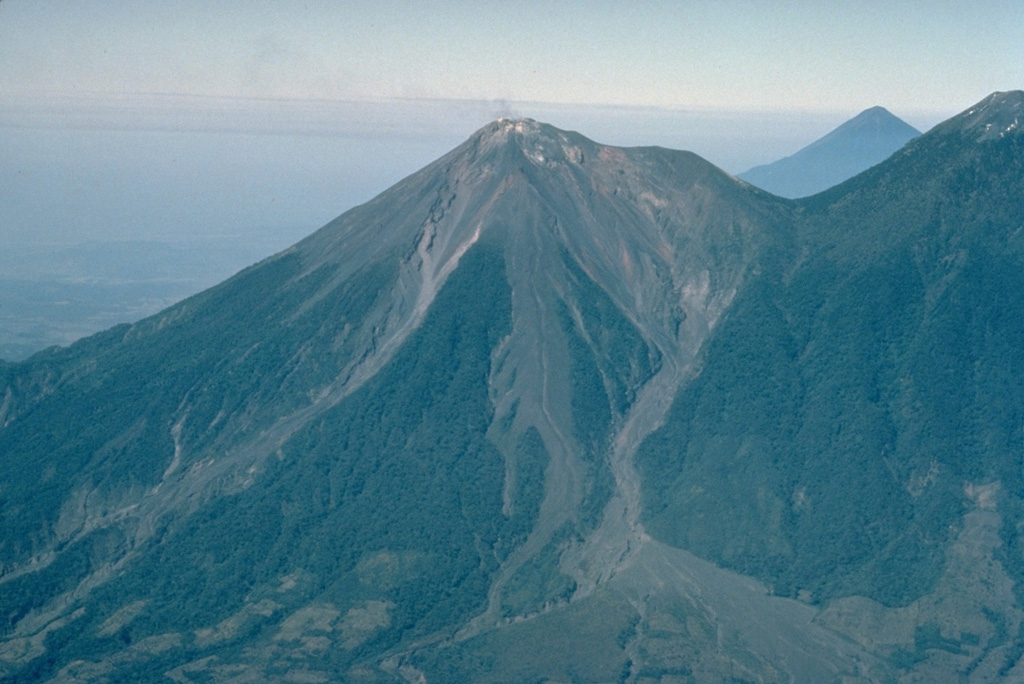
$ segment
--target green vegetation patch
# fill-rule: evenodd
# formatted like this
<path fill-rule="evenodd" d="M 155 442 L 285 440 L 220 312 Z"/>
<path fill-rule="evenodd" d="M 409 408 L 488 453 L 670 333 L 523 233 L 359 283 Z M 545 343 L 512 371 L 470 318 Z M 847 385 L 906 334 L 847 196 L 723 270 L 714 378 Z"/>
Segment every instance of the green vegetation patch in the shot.
<path fill-rule="evenodd" d="M 799 227 L 803 246 L 764 265 L 759 276 L 748 282 L 705 346 L 702 374 L 680 392 L 663 426 L 640 449 L 637 461 L 644 478 L 645 522 L 654 536 L 762 580 L 783 595 L 807 588 L 818 599 L 861 593 L 893 606 L 907 604 L 928 591 L 940 574 L 945 549 L 971 502 L 964 496 L 964 483 L 1002 482 L 1011 509 L 1024 493 L 1024 475 L 1006 455 L 1024 449 L 1024 345 L 1024 320 L 1016 304 L 1024 287 L 1024 244 L 1017 233 L 1024 205 L 1019 186 L 1021 159 L 1000 151 L 982 165 L 980 144 L 957 151 L 935 146 L 922 158 L 903 157 L 807 202 Z M 1011 529 L 1005 566 L 1019 582 L 1023 544 Z"/>
<path fill-rule="evenodd" d="M 357 391 L 294 436 L 251 488 L 208 502 L 188 518 L 163 520 L 157 535 L 123 575 L 94 591 L 93 605 L 106 607 L 90 617 L 91 629 L 80 631 L 81 624 L 59 632 L 75 632 L 65 652 L 83 657 L 104 646 L 94 639 L 96 625 L 133 600 L 149 599 L 145 613 L 132 621 L 123 637 L 134 641 L 155 634 L 213 628 L 264 596 L 281 606 L 271 616 L 247 618 L 210 644 L 226 659 L 237 640 L 270 637 L 279 618 L 308 601 L 332 602 L 343 615 L 362 600 L 384 601 L 390 606 L 381 627 L 350 648 L 333 648 L 318 656 L 332 668 L 340 668 L 380 645 L 414 638 L 457 624 L 482 609 L 499 542 L 521 536 L 539 507 L 532 490 L 547 461 L 528 435 L 519 450 L 524 491 L 516 492 L 517 514 L 507 519 L 501 512 L 505 470 L 502 456 L 484 437 L 494 413 L 488 395 L 491 350 L 510 329 L 510 295 L 500 252 L 484 243 L 469 251 L 438 296 L 426 319 L 381 371 Z M 291 594 L 268 592 L 297 570 L 310 579 Z M 200 657 L 207 647 L 189 638 L 182 653 Z M 54 579 L 65 582 L 82 575 L 81 569 Z"/>

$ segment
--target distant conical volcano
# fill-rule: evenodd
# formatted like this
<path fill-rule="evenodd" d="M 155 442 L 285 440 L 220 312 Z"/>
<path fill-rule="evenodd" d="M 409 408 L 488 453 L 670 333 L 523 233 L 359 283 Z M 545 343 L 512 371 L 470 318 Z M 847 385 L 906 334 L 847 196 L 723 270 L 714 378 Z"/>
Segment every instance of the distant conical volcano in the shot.
<path fill-rule="evenodd" d="M 805 197 L 827 189 L 859 173 L 884 160 L 908 141 L 920 135 L 919 131 L 881 107 L 876 106 L 862 112 L 821 138 L 792 155 L 771 163 L 753 168 L 738 175 L 741 179 L 779 196 L 790 198 Z"/>
<path fill-rule="evenodd" d="M 1020 293 L 1021 148 L 1003 103 L 995 103 L 952 144 L 937 130 L 856 180 L 805 203 L 789 203 L 736 180 L 693 154 L 656 148 L 613 148 L 527 119 L 490 123 L 457 149 L 296 245 L 155 316 L 0 368 L 0 508 L 5 522 L 0 542 L 0 672 L 13 681 L 632 681 L 882 681 L 908 673 L 1014 672 L 1020 622 L 1020 546 L 1013 534 L 1024 499 L 1016 458 L 1023 407 L 1017 372 Z M 994 121 L 1007 135 L 973 135 Z"/>

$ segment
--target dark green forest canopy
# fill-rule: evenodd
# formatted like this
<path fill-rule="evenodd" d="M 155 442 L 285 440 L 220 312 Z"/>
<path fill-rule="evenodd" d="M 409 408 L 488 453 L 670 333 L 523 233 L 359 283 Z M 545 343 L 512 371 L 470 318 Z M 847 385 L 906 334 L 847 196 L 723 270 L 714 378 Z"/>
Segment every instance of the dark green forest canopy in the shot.
<path fill-rule="evenodd" d="M 1024 474 L 1010 455 L 1024 448 L 1024 319 L 1020 296 L 1024 289 L 1024 144 L 1021 137 L 981 142 L 955 131 L 940 140 L 913 141 L 889 162 L 802 203 L 797 243 L 773 252 L 757 278 L 747 284 L 705 348 L 702 374 L 677 397 L 665 426 L 642 446 L 637 462 L 645 476 L 645 519 L 654 535 L 762 579 L 784 595 L 807 589 L 818 599 L 861 593 L 891 605 L 905 605 L 928 591 L 967 505 L 964 484 L 998 481 L 1015 502 L 1024 499 Z M 1008 557 L 1022 558 L 1019 542 L 1014 539 Z M 919 491 L 906 483 L 927 482 Z M 1019 574 L 1021 562 L 1007 564 Z"/>
<path fill-rule="evenodd" d="M 482 245 L 465 254 L 462 265 L 439 294 L 428 316 L 393 359 L 365 386 L 291 439 L 263 476 L 271 485 L 216 499 L 183 521 L 168 521 L 169 527 L 140 551 L 141 561 L 96 591 L 88 625 L 78 624 L 75 631 L 94 632 L 120 605 L 161 596 L 157 608 L 121 636 L 126 640 L 161 631 L 194 629 L 197 625 L 214 624 L 238 610 L 258 587 L 278 584 L 281 577 L 298 571 L 313 579 L 294 600 L 316 598 L 343 607 L 368 599 L 393 603 L 392 629 L 378 636 L 385 644 L 415 634 L 426 634 L 481 610 L 497 545 L 513 545 L 532 524 L 538 507 L 534 495 L 523 493 L 515 516 L 505 517 L 501 511 L 504 468 L 501 456 L 484 436 L 493 411 L 486 392 L 491 350 L 509 327 L 509 293 L 499 250 Z M 116 528 L 84 537 L 49 570 L 6 584 L 2 610 L 9 624 L 89 570 L 97 545 L 119 543 Z M 120 641 L 71 640 L 67 652 L 92 659 L 124 646 Z M 374 557 L 391 558 L 406 568 L 375 569 Z M 525 458 L 524 472 L 539 476 L 528 459 L 538 459 L 535 443 Z M 346 661 L 358 656 L 358 652 L 334 654 Z M 402 580 L 387 580 L 387 573 L 399 572 Z"/>

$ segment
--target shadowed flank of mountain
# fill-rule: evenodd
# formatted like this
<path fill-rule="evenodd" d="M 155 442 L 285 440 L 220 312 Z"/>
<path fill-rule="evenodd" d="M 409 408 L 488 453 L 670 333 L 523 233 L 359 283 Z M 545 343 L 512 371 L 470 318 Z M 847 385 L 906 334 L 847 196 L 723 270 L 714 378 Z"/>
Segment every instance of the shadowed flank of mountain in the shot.
<path fill-rule="evenodd" d="M 773 194 L 789 198 L 805 197 L 827 189 L 881 162 L 913 138 L 919 136 L 920 132 L 883 108 L 876 106 L 862 112 L 818 140 L 790 156 L 768 164 L 755 167 L 737 176 L 742 179 Z"/>
<path fill-rule="evenodd" d="M 1024 480 L 1012 454 L 1024 445 L 1024 381 L 1021 376 L 1021 289 L 1024 285 L 1024 137 L 1019 132 L 1021 93 L 996 94 L 912 142 L 881 165 L 803 203 L 800 236 L 744 290 L 704 349 L 703 373 L 680 393 L 662 428 L 641 447 L 637 460 L 645 479 L 645 520 L 652 535 L 770 584 L 775 591 L 827 606 L 849 606 L 848 596 L 870 597 L 875 617 L 891 629 L 912 613 L 919 613 L 916 630 L 950 618 L 976 624 L 979 644 L 949 643 L 962 673 L 974 657 L 989 673 L 1014 669 L 1024 641 L 1003 635 L 1002 620 L 1019 626 L 1024 549 L 1017 531 L 1024 499 Z M 894 632 L 878 640 L 905 664 L 927 660 L 925 641 L 901 642 Z M 826 610 L 833 627 L 848 629 L 862 616 Z M 985 529 L 992 542 L 968 552 L 961 546 Z M 850 632 L 861 640 L 870 638 L 860 625 Z M 956 619 L 940 607 L 945 601 L 955 605 Z M 997 605 L 1016 606 L 1001 618 Z"/>

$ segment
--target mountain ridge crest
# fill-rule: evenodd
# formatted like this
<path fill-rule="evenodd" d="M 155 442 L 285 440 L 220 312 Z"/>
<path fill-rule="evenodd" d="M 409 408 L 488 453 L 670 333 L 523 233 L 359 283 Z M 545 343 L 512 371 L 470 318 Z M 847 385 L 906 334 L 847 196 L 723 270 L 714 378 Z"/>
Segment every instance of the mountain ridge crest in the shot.
<path fill-rule="evenodd" d="M 994 92 L 971 107 L 949 120 L 936 126 L 934 130 L 944 132 L 958 131 L 975 133 L 979 142 L 1003 137 L 1008 134 L 1020 135 L 1022 128 L 1021 121 L 1024 117 L 1024 91 L 1020 90 Z"/>

